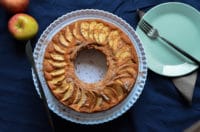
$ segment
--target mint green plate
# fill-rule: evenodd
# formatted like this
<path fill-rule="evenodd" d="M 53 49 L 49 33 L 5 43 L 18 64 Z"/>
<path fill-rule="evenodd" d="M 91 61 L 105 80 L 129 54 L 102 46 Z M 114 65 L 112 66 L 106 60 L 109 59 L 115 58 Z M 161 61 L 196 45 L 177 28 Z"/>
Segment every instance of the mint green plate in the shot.
<path fill-rule="evenodd" d="M 176 45 L 192 55 L 200 61 L 200 13 L 194 8 L 186 4 L 181 3 L 177 2 L 170 2 L 162 4 L 156 6 L 148 11 L 143 17 L 146 20 L 159 30 L 161 36 L 165 37 Z M 143 44 L 147 59 L 148 68 L 157 73 L 161 75 L 172 77 L 178 76 L 185 75 L 197 69 L 199 67 L 189 60 L 162 41 L 156 40 L 152 40 L 143 33 L 138 26 L 136 30 Z"/>

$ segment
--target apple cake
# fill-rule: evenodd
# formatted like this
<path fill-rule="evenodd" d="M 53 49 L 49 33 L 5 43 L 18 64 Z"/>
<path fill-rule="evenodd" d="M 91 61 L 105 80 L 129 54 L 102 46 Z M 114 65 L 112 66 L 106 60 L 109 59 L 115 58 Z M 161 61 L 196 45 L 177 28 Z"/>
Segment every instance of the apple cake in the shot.
<path fill-rule="evenodd" d="M 97 19 L 85 19 L 83 20 L 78 20 L 67 25 L 61 29 L 53 36 L 51 40 L 48 44 L 45 50 L 44 58 L 43 63 L 43 71 L 46 82 L 50 90 L 57 100 L 67 107 L 68 107 L 78 112 L 91 113 L 104 111 L 109 109 L 115 106 L 125 99 L 132 89 L 136 81 L 138 73 L 138 58 L 134 46 L 133 42 L 129 39 L 128 35 L 124 32 L 118 27 L 106 21 L 101 20 Z M 87 83 L 80 80 L 75 73 L 75 69 L 74 62 L 79 52 L 85 49 L 94 49 L 102 52 L 106 57 L 107 65 L 108 69 L 103 79 L 97 82 L 93 83 Z"/>

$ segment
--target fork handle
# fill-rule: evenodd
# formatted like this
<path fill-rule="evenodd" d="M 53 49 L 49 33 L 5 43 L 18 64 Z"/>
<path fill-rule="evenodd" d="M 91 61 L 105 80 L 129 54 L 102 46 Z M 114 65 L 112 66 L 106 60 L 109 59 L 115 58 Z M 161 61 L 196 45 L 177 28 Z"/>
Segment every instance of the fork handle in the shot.
<path fill-rule="evenodd" d="M 173 44 L 173 43 L 161 36 L 159 36 L 162 40 L 178 51 L 180 53 L 194 62 L 198 65 L 200 65 L 200 61 L 198 60 L 194 57 L 189 54 L 188 53 L 177 46 Z"/>

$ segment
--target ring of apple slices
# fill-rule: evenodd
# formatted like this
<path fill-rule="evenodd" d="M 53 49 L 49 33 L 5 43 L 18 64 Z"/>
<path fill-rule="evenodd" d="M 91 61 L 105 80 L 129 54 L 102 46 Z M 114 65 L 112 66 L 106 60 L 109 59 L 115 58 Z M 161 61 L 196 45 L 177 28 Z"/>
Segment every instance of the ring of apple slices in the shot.
<path fill-rule="evenodd" d="M 46 81 L 51 91 L 56 98 L 64 105 L 78 112 L 82 112 L 89 113 L 99 112 L 110 109 L 118 104 L 126 97 L 133 87 L 135 83 L 138 73 L 138 58 L 134 47 L 128 36 L 121 30 L 116 26 L 110 23 L 106 22 L 102 20 L 94 19 L 89 19 L 85 20 L 79 20 L 68 25 L 63 28 L 55 34 L 45 50 L 45 54 L 43 62 L 43 70 Z M 108 69 L 106 74 L 103 79 L 98 82 L 94 83 L 87 83 L 83 82 L 76 76 L 75 71 L 74 61 L 79 51 L 84 49 L 95 49 L 100 51 L 106 56 L 107 64 Z"/>

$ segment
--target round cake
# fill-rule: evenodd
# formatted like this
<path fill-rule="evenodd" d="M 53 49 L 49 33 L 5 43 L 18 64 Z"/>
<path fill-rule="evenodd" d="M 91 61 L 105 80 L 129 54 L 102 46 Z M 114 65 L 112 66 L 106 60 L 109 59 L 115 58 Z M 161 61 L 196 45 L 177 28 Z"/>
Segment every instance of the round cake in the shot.
<path fill-rule="evenodd" d="M 67 25 L 60 30 L 53 36 L 51 40 L 48 44 L 45 50 L 44 58 L 43 63 L 43 70 L 45 79 L 49 88 L 52 93 L 57 99 L 60 102 L 64 105 L 78 112 L 91 113 L 104 111 L 110 109 L 118 104 L 125 99 L 132 89 L 134 84 L 135 84 L 138 73 L 138 59 L 134 45 L 130 40 L 127 34 L 118 27 L 106 21 L 98 19 L 86 19 L 82 20 L 78 20 Z M 74 62 L 77 56 L 80 51 L 86 49 L 93 49 L 97 50 L 101 52 L 106 56 L 107 66 L 107 71 L 103 79 L 97 82 L 93 83 L 89 83 L 81 81 L 77 76 L 75 72 L 75 66 Z"/>

